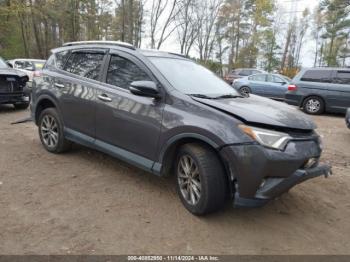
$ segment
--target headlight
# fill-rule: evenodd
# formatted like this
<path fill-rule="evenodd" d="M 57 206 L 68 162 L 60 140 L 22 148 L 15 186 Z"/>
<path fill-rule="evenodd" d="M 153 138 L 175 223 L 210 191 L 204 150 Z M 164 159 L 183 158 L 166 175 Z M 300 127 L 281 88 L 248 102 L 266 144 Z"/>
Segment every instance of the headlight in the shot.
<path fill-rule="evenodd" d="M 239 125 L 238 127 L 246 134 L 254 140 L 266 147 L 272 148 L 274 149 L 283 150 L 288 142 L 291 138 L 288 134 L 281 132 L 265 129 L 243 125 Z"/>

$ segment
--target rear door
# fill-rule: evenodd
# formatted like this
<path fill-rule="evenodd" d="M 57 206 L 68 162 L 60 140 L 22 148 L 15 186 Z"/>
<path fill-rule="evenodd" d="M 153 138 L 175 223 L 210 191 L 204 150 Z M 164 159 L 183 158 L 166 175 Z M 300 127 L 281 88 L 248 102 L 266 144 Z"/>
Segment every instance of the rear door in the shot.
<path fill-rule="evenodd" d="M 130 83 L 134 81 L 152 81 L 157 82 L 153 75 L 143 63 L 132 55 L 119 51 L 111 51 L 105 72 L 104 78 L 106 83 L 100 86 L 97 91 L 96 126 L 96 145 L 103 148 L 107 147 L 116 154 L 125 159 L 131 161 L 135 164 L 147 169 L 151 169 L 155 159 L 160 131 L 164 104 L 162 100 L 134 95 L 129 90 Z"/>
<path fill-rule="evenodd" d="M 91 137 L 95 137 L 95 100 L 96 88 L 98 87 L 101 75 L 102 65 L 108 49 L 95 49 L 91 50 L 87 49 L 79 49 L 71 52 L 67 61 L 62 65 L 63 69 L 60 73 L 55 75 L 53 79 L 53 84 L 59 97 L 60 108 L 65 127 L 71 129 L 67 131 L 76 131 Z"/>

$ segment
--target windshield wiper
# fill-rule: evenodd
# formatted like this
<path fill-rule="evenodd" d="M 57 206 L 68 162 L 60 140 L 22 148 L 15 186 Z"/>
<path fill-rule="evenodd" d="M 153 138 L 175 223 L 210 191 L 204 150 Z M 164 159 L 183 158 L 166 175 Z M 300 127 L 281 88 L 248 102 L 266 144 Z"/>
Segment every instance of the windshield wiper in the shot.
<path fill-rule="evenodd" d="M 199 98 L 209 99 L 213 99 L 214 97 L 209 96 L 202 94 L 188 94 L 188 95 Z"/>
<path fill-rule="evenodd" d="M 240 95 L 230 94 L 223 94 L 225 95 L 221 95 L 213 98 L 213 99 L 217 99 L 230 98 L 242 98 L 244 97 Z"/>

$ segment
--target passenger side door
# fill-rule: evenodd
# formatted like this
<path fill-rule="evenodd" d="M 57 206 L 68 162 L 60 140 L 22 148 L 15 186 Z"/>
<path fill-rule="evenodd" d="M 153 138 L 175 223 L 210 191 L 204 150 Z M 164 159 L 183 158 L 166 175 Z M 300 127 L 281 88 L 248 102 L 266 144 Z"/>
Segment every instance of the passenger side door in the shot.
<path fill-rule="evenodd" d="M 103 61 L 107 52 L 107 49 L 96 49 L 92 50 L 86 49 L 73 50 L 61 71 L 53 77 L 53 85 L 59 98 L 60 108 L 64 123 L 67 132 L 73 133 L 77 136 L 76 132 L 89 136 L 91 139 L 95 137 L 95 100 L 96 88 L 99 86 Z"/>
<path fill-rule="evenodd" d="M 248 77 L 250 88 L 253 94 L 262 95 L 262 96 L 266 96 L 266 79 L 267 75 L 265 74 L 257 74 Z"/>
<path fill-rule="evenodd" d="M 270 74 L 269 73 L 267 83 L 268 81 L 268 93 L 271 98 L 280 99 L 284 99 L 285 93 L 287 92 L 288 88 L 288 82 L 284 79 L 276 75 Z"/>
<path fill-rule="evenodd" d="M 164 104 L 163 99 L 139 96 L 131 93 L 128 89 L 132 81 L 157 81 L 147 67 L 137 59 L 131 55 L 118 51 L 112 51 L 105 66 L 105 84 L 101 85 L 97 91 L 96 112 L 96 144 L 98 148 L 105 150 L 143 168 L 151 169 L 156 158 L 157 146 L 160 133 Z"/>

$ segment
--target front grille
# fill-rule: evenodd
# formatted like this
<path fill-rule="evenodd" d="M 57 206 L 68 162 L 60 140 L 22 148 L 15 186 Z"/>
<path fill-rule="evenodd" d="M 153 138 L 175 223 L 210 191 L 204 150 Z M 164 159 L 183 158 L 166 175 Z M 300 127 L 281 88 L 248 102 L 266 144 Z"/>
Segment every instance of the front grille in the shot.
<path fill-rule="evenodd" d="M 15 93 L 22 92 L 23 90 L 24 83 L 19 77 L 15 76 L 0 76 L 0 93 Z"/>

